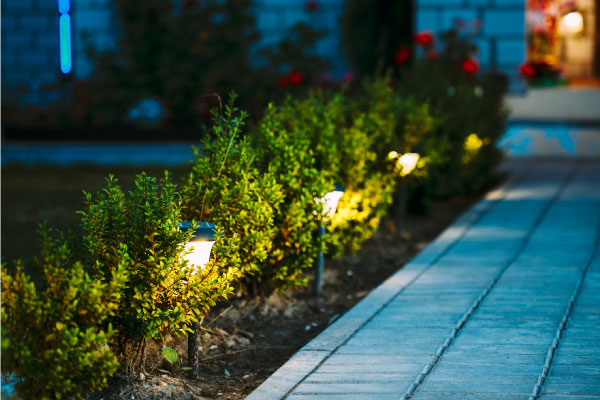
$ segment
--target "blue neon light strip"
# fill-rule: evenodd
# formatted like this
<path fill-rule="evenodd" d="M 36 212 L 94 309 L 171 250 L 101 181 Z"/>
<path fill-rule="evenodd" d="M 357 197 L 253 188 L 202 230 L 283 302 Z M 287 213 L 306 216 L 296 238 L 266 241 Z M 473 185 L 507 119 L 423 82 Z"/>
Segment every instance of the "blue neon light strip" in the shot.
<path fill-rule="evenodd" d="M 58 0 L 58 5 L 59 13 L 61 14 L 65 14 L 69 13 L 70 9 L 70 0 Z"/>
<path fill-rule="evenodd" d="M 71 71 L 72 66 L 71 53 L 71 29 L 70 16 L 66 14 L 61 15 L 59 20 L 60 38 L 60 65 L 62 73 L 67 74 Z"/>

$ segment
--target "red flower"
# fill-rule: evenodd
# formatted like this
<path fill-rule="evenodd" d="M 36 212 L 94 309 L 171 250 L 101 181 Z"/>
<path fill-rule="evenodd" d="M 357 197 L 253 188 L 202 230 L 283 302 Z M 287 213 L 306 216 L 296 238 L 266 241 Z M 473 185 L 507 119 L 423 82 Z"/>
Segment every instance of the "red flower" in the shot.
<path fill-rule="evenodd" d="M 530 79 L 535 78 L 536 74 L 537 74 L 535 69 L 533 65 L 529 63 L 524 63 L 526 64 L 522 64 L 519 68 L 519 73 L 525 78 Z"/>
<path fill-rule="evenodd" d="M 437 51 L 433 50 L 430 50 L 427 54 L 427 58 L 431 60 L 437 59 L 438 55 Z"/>
<path fill-rule="evenodd" d="M 394 56 L 394 62 L 396 65 L 401 66 L 405 64 L 410 60 L 412 53 L 410 49 L 406 45 L 402 44 L 400 44 L 397 49 Z"/>
<path fill-rule="evenodd" d="M 466 59 L 461 62 L 460 66 L 463 71 L 469 75 L 473 75 L 477 73 L 479 70 L 479 63 L 476 59 L 471 58 L 467 59 Z"/>
<path fill-rule="evenodd" d="M 320 6 L 318 2 L 316 1 L 307 1 L 305 4 L 305 11 L 310 12 L 314 12 L 318 10 Z"/>
<path fill-rule="evenodd" d="M 418 45 L 425 47 L 430 46 L 433 44 L 434 40 L 433 34 L 429 31 L 424 31 L 415 35 L 414 40 L 414 42 Z"/>
<path fill-rule="evenodd" d="M 287 78 L 290 85 L 299 85 L 305 82 L 305 76 L 302 74 L 295 71 L 290 71 Z"/>
<path fill-rule="evenodd" d="M 305 75 L 301 74 L 301 73 L 291 70 L 287 75 L 283 77 L 278 80 L 277 85 L 280 88 L 284 88 L 291 85 L 294 86 L 299 85 L 305 82 L 306 79 Z"/>

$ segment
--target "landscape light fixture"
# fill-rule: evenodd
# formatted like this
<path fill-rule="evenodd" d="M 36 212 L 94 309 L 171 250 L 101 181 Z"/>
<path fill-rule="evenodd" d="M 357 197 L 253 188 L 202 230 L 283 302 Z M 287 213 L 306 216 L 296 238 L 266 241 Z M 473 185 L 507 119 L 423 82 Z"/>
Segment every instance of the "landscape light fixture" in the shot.
<path fill-rule="evenodd" d="M 324 220 L 328 220 L 332 218 L 335 214 L 340 198 L 343 196 L 344 192 L 342 185 L 336 183 L 333 191 L 327 193 L 319 200 L 323 205 L 323 212 L 325 216 Z"/>
<path fill-rule="evenodd" d="M 190 241 L 185 244 L 186 253 L 183 257 L 184 260 L 188 261 L 188 264 L 195 266 L 198 270 L 202 271 L 208 262 L 210 257 L 211 250 L 214 243 L 215 235 L 215 225 L 207 222 L 201 222 L 196 224 L 194 233 Z M 192 222 L 179 222 L 179 228 L 183 231 L 188 231 L 192 226 Z"/>
<path fill-rule="evenodd" d="M 202 272 L 209 260 L 212 247 L 215 241 L 215 225 L 207 222 L 200 222 L 195 224 L 193 237 L 184 245 L 187 253 L 182 258 L 194 267 L 195 272 Z M 188 366 L 190 369 L 190 377 L 195 378 L 198 372 L 199 359 L 198 354 L 198 346 L 199 328 L 197 322 L 192 322 L 190 327 L 192 332 L 188 334 Z M 185 232 L 191 230 L 193 224 L 190 222 L 179 222 L 179 229 Z"/>
<path fill-rule="evenodd" d="M 388 155 L 388 160 L 393 161 L 394 163 L 394 170 L 398 172 L 401 177 L 403 178 L 410 174 L 415 169 L 420 158 L 419 153 L 408 153 L 400 154 L 395 151 L 391 151 Z M 402 179 L 398 182 L 397 191 L 397 197 L 394 209 L 396 234 L 401 239 L 402 234 L 406 209 L 407 197 L 406 186 Z"/>
<path fill-rule="evenodd" d="M 319 229 L 319 237 L 323 238 L 326 232 L 325 223 L 331 219 L 335 214 L 340 199 L 344 193 L 344 187 L 337 182 L 334 186 L 334 190 L 327 193 L 320 199 L 315 199 L 317 202 L 323 204 L 323 217 L 321 220 L 321 225 Z M 322 293 L 322 278 L 324 262 L 324 255 L 322 249 L 319 253 L 317 263 L 315 274 L 314 290 L 317 297 Z"/>
<path fill-rule="evenodd" d="M 419 153 L 406 153 L 398 158 L 397 165 L 401 168 L 400 172 L 401 176 L 406 176 L 412 172 L 415 168 L 420 157 Z"/>

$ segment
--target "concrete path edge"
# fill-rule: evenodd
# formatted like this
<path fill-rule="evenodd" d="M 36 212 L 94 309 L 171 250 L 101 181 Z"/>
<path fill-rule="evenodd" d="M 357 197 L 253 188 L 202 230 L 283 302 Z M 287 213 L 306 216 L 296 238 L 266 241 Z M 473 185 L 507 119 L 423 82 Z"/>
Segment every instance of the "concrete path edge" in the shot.
<path fill-rule="evenodd" d="M 439 259 L 447 250 L 451 248 L 474 223 L 504 197 L 508 189 L 518 182 L 525 171 L 521 170 L 512 173 L 508 179 L 500 186 L 486 194 L 484 198 L 462 215 L 425 248 L 403 267 L 372 291 L 366 297 L 333 323 L 296 353 L 281 367 L 248 396 L 246 400 L 275 400 L 284 398 L 334 352 L 349 339 L 384 307 Z"/>

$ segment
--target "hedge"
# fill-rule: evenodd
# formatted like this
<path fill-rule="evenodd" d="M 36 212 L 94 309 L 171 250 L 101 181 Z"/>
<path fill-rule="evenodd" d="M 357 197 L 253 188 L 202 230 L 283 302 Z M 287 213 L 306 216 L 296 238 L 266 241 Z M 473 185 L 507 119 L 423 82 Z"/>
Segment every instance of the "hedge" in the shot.
<path fill-rule="evenodd" d="M 494 145 L 502 129 L 505 115 L 501 104 L 506 82 L 495 73 L 478 76 L 456 65 L 466 44 L 459 38 L 448 37 L 449 45 L 436 60 L 425 58 L 402 70 L 400 81 L 389 75 L 335 92 L 315 91 L 303 97 L 289 97 L 279 105 L 270 104 L 257 124 L 245 127 L 246 114 L 235 107 L 233 94 L 222 112 L 214 111 L 214 122 L 201 145 L 195 149 L 189 173 L 178 188 L 167 173 L 161 180 L 140 174 L 132 191 L 125 193 L 111 176 L 105 189 L 94 195 L 86 193 L 84 209 L 80 212 L 83 237 L 45 234 L 39 261 L 45 277 L 40 285 L 34 285 L 20 267 L 15 274 L 2 274 L 2 367 L 31 383 L 18 386 L 22 397 L 84 397 L 88 389 L 100 389 L 119 364 L 126 374 L 144 368 L 144 347 L 149 340 L 163 341 L 166 337 L 187 332 L 191 323 L 235 290 L 259 296 L 304 285 L 320 250 L 332 256 L 357 251 L 376 229 L 395 201 L 401 185 L 426 196 L 438 197 L 478 190 L 487 182 L 500 156 Z M 213 222 L 217 227 L 217 237 L 209 264 L 201 270 L 183 260 L 184 245 L 192 233 L 179 230 L 181 220 Z M 333 220 L 328 221 L 326 237 L 315 235 L 325 216 L 319 199 L 339 182 L 346 188 Z M 419 160 L 412 174 L 399 163 L 400 154 L 419 153 Z M 22 334 L 26 330 L 36 330 L 35 337 Z"/>

